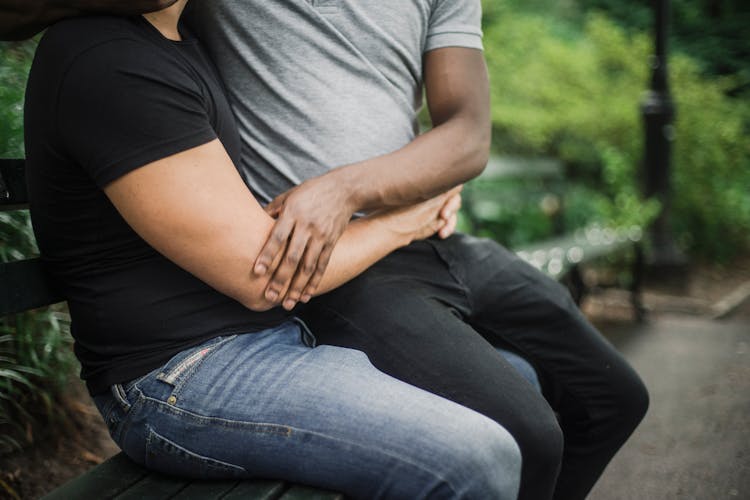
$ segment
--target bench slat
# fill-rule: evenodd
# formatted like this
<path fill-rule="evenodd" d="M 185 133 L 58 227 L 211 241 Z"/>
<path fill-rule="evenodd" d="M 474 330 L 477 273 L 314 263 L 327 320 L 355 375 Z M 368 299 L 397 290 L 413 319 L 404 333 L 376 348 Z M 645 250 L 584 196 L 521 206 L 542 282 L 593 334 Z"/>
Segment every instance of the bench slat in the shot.
<path fill-rule="evenodd" d="M 277 481 L 265 480 L 255 480 L 251 481 L 243 481 L 238 486 L 223 497 L 223 500 L 245 500 L 249 499 L 262 500 L 275 500 L 279 498 L 287 488 L 285 484 Z"/>
<path fill-rule="evenodd" d="M 341 494 L 323 490 L 316 489 L 309 487 L 295 485 L 282 496 L 280 500 L 343 500 L 344 496 Z"/>
<path fill-rule="evenodd" d="M 0 282 L 3 286 L 0 290 L 0 316 L 16 313 L 61 302 L 64 300 L 61 294 L 56 291 L 47 278 L 39 258 L 0 264 Z"/>
<path fill-rule="evenodd" d="M 121 453 L 62 486 L 43 498 L 43 500 L 63 500 L 97 498 L 105 499 L 112 498 L 124 490 L 137 483 L 147 476 L 149 472 L 135 464 Z"/>
<path fill-rule="evenodd" d="M 213 480 L 211 481 L 196 481 L 191 483 L 187 487 L 171 498 L 174 500 L 220 500 L 226 498 L 226 495 L 238 486 L 239 480 Z"/>
<path fill-rule="evenodd" d="M 117 500 L 158 500 L 170 498 L 186 488 L 191 482 L 191 480 L 156 474 L 149 474 L 141 480 L 114 497 Z"/>

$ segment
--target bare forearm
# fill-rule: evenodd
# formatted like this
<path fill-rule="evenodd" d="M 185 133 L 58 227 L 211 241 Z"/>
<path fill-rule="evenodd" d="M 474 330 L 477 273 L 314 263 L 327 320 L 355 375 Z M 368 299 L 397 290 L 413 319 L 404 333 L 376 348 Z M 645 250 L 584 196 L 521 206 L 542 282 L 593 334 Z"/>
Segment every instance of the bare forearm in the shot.
<path fill-rule="evenodd" d="M 446 48 L 429 52 L 425 55 L 424 73 L 427 102 L 434 128 L 396 152 L 334 170 L 330 175 L 337 176 L 336 184 L 347 186 L 352 194 L 351 204 L 358 210 L 386 207 L 401 206 L 430 198 L 478 175 L 486 165 L 490 143 L 490 105 L 488 75 L 482 52 L 474 49 Z"/>
<path fill-rule="evenodd" d="M 486 127 L 478 126 L 474 120 L 454 119 L 420 136 L 403 148 L 393 153 L 334 170 L 329 175 L 334 176 L 336 185 L 346 186 L 352 197 L 351 204 L 359 211 L 402 206 L 425 200 L 476 177 L 486 165 L 489 152 L 489 123 Z"/>
<path fill-rule="evenodd" d="M 119 15 L 134 15 L 163 9 L 173 4 L 177 0 L 0 0 L 0 39 L 9 40 L 18 40 L 31 37 L 51 24 L 65 18 L 88 14 L 103 13 Z"/>
<path fill-rule="evenodd" d="M 320 295 L 336 288 L 354 278 L 393 251 L 410 243 L 411 239 L 406 234 L 400 234 L 391 228 L 385 223 L 380 223 L 375 220 L 361 219 L 350 223 L 334 248 L 329 265 L 317 290 L 315 295 Z"/>

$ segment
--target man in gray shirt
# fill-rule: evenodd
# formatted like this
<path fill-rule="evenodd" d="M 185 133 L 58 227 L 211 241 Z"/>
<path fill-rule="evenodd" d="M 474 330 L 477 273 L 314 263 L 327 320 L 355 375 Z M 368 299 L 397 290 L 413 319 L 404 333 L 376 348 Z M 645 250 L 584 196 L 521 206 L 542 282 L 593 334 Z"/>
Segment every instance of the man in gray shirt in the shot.
<path fill-rule="evenodd" d="M 490 140 L 488 82 L 481 47 L 480 0 L 216 0 L 193 3 L 188 19 L 209 48 L 225 81 L 244 142 L 242 175 L 249 186 L 279 220 L 254 269 L 257 274 L 274 273 L 266 296 L 290 309 L 300 302 L 307 302 L 325 270 L 330 251 L 354 213 L 410 204 L 433 196 L 478 175 L 486 162 Z M 636 374 L 580 313 L 565 290 L 493 242 L 452 234 L 457 206 L 447 206 L 441 239 L 419 242 L 392 254 L 354 281 L 298 310 L 321 342 L 364 350 L 378 368 L 396 377 L 480 411 L 502 424 L 516 438 L 524 458 L 520 498 L 584 498 L 606 465 L 645 414 L 648 394 Z M 537 368 L 543 383 L 542 398 L 490 344 L 518 350 Z M 417 137 L 416 116 L 424 87 L 434 128 Z"/>
<path fill-rule="evenodd" d="M 306 301 L 323 273 L 329 252 L 350 217 L 356 212 L 408 204 L 434 195 L 478 175 L 486 162 L 490 138 L 488 84 L 482 51 L 480 0 L 382 0 L 378 2 L 347 0 L 216 0 L 194 3 L 187 19 L 207 45 L 226 83 L 244 143 L 242 174 L 257 196 L 271 203 L 269 211 L 278 216 L 275 230 L 256 266 L 256 273 L 275 273 L 268 291 L 270 299 L 282 299 L 286 309 Z M 385 372 L 487 414 L 507 428 L 516 439 L 524 457 L 520 498 L 584 498 L 606 465 L 644 414 L 647 397 L 639 378 L 581 315 L 565 290 L 493 242 L 455 235 L 446 239 L 419 242 L 392 254 L 353 282 L 297 311 L 322 342 L 361 349 Z M 542 376 L 547 402 L 527 384 L 487 342 L 517 350 L 532 362 Z M 434 129 L 417 136 L 416 115 L 422 104 L 423 86 Z M 285 256 L 277 270 L 270 265 L 279 252 Z M 447 237 L 453 230 L 450 222 L 440 236 Z M 554 413 L 559 413 L 565 448 Z M 451 220 L 455 207 L 446 207 L 446 218 Z M 594 437 L 580 429 L 598 429 Z"/>

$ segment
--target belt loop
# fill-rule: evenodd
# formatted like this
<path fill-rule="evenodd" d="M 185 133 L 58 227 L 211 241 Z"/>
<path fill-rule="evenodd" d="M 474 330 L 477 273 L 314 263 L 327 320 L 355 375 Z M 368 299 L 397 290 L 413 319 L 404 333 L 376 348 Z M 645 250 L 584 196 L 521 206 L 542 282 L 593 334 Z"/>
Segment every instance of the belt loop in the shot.
<path fill-rule="evenodd" d="M 302 319 L 293 316 L 292 321 L 298 324 L 300 328 L 301 332 L 301 339 L 304 344 L 311 348 L 315 348 L 317 345 L 317 339 Z"/>
<path fill-rule="evenodd" d="M 131 404 L 128 402 L 126 394 L 121 384 L 113 384 L 110 389 L 112 394 L 115 399 L 121 406 L 126 413 L 130 410 Z"/>

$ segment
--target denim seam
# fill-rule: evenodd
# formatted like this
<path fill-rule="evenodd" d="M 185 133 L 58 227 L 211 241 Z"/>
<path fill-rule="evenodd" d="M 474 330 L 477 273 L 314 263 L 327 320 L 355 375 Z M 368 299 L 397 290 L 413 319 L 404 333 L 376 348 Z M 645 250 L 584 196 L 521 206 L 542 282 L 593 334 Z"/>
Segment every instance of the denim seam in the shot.
<path fill-rule="evenodd" d="M 121 421 L 119 431 L 116 436 L 113 436 L 113 440 L 122 448 L 123 444 L 123 439 L 128 433 L 132 424 L 132 419 L 127 417 L 130 415 L 136 414 L 143 404 L 145 398 L 140 389 L 136 387 L 137 394 L 136 401 L 131 404 L 130 410 Z"/>
<path fill-rule="evenodd" d="M 253 429 L 261 429 L 259 433 L 263 433 L 290 437 L 296 434 L 314 436 L 336 442 L 343 443 L 349 446 L 368 449 L 365 445 L 323 433 L 280 424 L 260 423 L 226 419 L 219 417 L 213 417 L 200 415 L 181 408 L 176 407 L 157 399 L 143 396 L 144 400 L 152 402 L 157 406 L 157 411 L 165 411 L 180 416 L 186 416 L 202 424 L 212 423 L 231 428 L 238 428 L 249 427 Z M 447 485 L 453 493 L 457 494 L 458 490 L 453 486 L 449 480 L 440 474 L 407 459 L 393 452 L 388 451 L 373 446 L 370 450 L 401 461 L 419 469 L 424 470 Z M 273 431 L 263 429 L 265 428 L 274 428 Z"/>
<path fill-rule="evenodd" d="M 179 407 L 170 404 L 158 399 L 143 395 L 144 400 L 155 404 L 156 410 L 165 413 L 170 413 L 179 416 L 185 416 L 200 424 L 214 424 L 229 428 L 236 427 L 246 427 L 250 428 L 258 433 L 272 434 L 289 437 L 292 433 L 291 427 L 278 424 L 249 422 L 226 419 L 219 417 L 201 415 Z"/>
<path fill-rule="evenodd" d="M 147 425 L 148 434 L 146 440 L 146 454 L 153 445 L 156 439 L 160 440 L 178 449 L 183 453 L 195 459 L 206 462 L 209 466 L 225 469 L 236 472 L 241 472 L 245 473 L 248 471 L 243 467 L 214 458 L 199 454 L 183 447 L 155 431 L 150 425 Z"/>
<path fill-rule="evenodd" d="M 238 335 L 234 334 L 226 337 L 215 343 L 198 350 L 181 361 L 173 368 L 173 372 L 181 369 L 183 364 L 203 350 L 209 349 L 193 363 L 185 368 L 172 379 L 166 376 L 162 376 L 165 372 L 161 372 L 157 375 L 157 379 L 175 387 L 171 395 L 178 397 L 197 369 L 210 357 L 230 341 L 235 339 Z M 174 381 L 165 380 L 167 377 Z"/>

